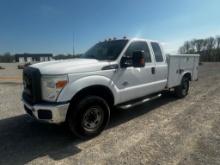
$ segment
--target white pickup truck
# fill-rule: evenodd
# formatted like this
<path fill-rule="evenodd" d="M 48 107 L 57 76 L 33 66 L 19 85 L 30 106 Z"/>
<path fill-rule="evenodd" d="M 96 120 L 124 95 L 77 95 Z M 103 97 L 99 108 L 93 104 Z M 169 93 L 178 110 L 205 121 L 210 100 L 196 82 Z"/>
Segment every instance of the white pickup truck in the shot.
<path fill-rule="evenodd" d="M 179 54 L 166 56 L 161 46 L 158 42 L 141 39 L 119 39 L 117 40 L 110 40 L 98 43 L 91 48 L 79 58 L 75 59 L 38 63 L 24 69 L 23 74 L 23 80 L 24 88 L 22 98 L 26 112 L 35 119 L 51 123 L 59 123 L 66 122 L 74 134 L 82 138 L 90 138 L 96 136 L 105 128 L 109 121 L 111 109 L 116 106 L 120 106 L 149 97 L 164 91 L 174 90 L 177 97 L 183 98 L 188 94 L 189 86 L 189 81 L 198 80 L 198 71 L 199 55 L 184 55 Z"/>

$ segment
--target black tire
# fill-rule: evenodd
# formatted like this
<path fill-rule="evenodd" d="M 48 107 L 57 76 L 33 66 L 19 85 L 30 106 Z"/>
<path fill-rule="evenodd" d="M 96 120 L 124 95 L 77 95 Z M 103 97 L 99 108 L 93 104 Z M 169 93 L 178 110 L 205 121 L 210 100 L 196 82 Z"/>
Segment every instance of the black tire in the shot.
<path fill-rule="evenodd" d="M 79 100 L 79 102 L 71 104 L 67 118 L 67 122 L 70 129 L 73 134 L 82 139 L 88 139 L 96 136 L 102 132 L 104 130 L 108 123 L 110 118 L 110 110 L 108 105 L 106 101 L 100 97 L 98 96 L 87 96 Z"/>
<path fill-rule="evenodd" d="M 183 77 L 181 83 L 181 85 L 175 88 L 175 95 L 179 98 L 183 98 L 188 95 L 189 87 L 189 79 L 187 77 Z"/>

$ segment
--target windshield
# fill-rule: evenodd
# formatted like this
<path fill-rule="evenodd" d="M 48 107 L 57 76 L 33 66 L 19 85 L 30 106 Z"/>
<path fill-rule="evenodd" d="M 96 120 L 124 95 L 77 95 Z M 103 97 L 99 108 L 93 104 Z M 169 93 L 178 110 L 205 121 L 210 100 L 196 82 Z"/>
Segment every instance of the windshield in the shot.
<path fill-rule="evenodd" d="M 101 42 L 95 45 L 91 48 L 84 54 L 80 57 L 83 58 L 87 58 L 91 59 L 104 60 L 111 61 L 116 60 L 119 55 L 125 46 L 127 44 L 128 40 L 115 40 L 111 41 Z"/>

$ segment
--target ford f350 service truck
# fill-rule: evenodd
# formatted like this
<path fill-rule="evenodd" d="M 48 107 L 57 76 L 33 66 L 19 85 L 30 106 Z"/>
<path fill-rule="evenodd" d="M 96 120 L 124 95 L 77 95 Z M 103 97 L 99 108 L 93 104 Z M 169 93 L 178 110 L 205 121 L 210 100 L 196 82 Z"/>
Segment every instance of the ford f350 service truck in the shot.
<path fill-rule="evenodd" d="M 198 71 L 199 55 L 193 54 L 187 54 L 165 55 L 161 46 L 158 42 L 141 39 L 120 39 L 116 40 L 109 40 L 104 42 L 100 42 L 95 45 L 79 58 L 69 60 L 46 62 L 35 64 L 24 69 L 23 74 L 23 80 L 24 88 L 22 98 L 26 112 L 31 116 L 37 120 L 52 123 L 59 123 L 66 122 L 73 133 L 79 137 L 84 138 L 90 138 L 99 134 L 107 125 L 110 117 L 111 109 L 116 106 L 125 105 L 132 101 L 145 98 L 161 92 L 173 89 L 177 97 L 182 98 L 188 94 L 189 86 L 189 81 L 198 80 Z"/>

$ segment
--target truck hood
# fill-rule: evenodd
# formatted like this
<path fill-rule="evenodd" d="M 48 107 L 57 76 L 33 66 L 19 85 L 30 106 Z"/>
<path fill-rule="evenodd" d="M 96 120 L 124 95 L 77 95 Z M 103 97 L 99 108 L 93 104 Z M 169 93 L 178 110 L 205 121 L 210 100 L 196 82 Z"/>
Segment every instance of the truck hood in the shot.
<path fill-rule="evenodd" d="M 31 67 L 37 68 L 40 70 L 41 74 L 51 75 L 64 74 L 79 73 L 88 72 L 92 72 L 101 70 L 103 66 L 105 66 L 109 64 L 109 62 L 104 61 L 100 61 L 93 59 L 71 59 L 66 60 L 62 60 L 46 62 L 39 63 L 31 65 Z"/>

